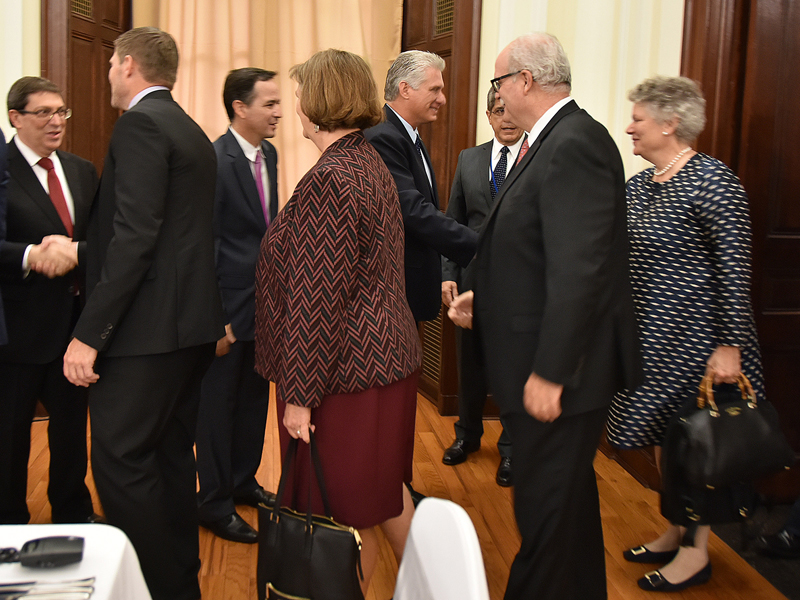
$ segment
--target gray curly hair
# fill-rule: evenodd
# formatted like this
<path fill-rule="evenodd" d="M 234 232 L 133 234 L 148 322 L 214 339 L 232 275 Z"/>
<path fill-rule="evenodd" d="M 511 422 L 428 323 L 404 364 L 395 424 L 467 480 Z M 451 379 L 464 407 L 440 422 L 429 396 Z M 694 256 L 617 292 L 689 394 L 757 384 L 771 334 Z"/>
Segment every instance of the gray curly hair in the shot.
<path fill-rule="evenodd" d="M 404 81 L 417 91 L 426 79 L 428 67 L 441 71 L 445 70 L 445 61 L 438 55 L 430 52 L 417 50 L 411 50 L 400 53 L 388 70 L 384 92 L 385 101 L 394 101 L 399 94 L 399 84 Z"/>
<path fill-rule="evenodd" d="M 683 77 L 654 76 L 642 82 L 629 92 L 628 99 L 635 104 L 643 104 L 654 119 L 663 123 L 668 122 L 673 118 L 677 118 L 675 136 L 680 140 L 687 143 L 695 140 L 704 129 L 706 122 L 705 107 L 706 103 L 699 86 L 694 80 Z"/>
<path fill-rule="evenodd" d="M 509 44 L 508 66 L 509 72 L 528 70 L 542 89 L 548 92 L 564 91 L 569 92 L 571 88 L 571 73 L 570 64 L 565 51 L 556 37 L 546 33 L 532 33 L 519 37 Z"/>

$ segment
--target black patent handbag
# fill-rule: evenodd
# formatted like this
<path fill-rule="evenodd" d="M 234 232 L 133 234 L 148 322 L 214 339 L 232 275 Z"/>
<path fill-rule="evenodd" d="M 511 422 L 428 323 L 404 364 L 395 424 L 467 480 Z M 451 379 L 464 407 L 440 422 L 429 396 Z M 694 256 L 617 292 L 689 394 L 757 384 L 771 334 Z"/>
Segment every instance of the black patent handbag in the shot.
<path fill-rule="evenodd" d="M 713 378 L 707 375 L 701 382 L 696 403 L 670 426 L 678 429 L 677 434 L 681 441 L 681 455 L 676 457 L 689 484 L 700 487 L 717 488 L 743 482 L 750 482 L 758 478 L 790 467 L 794 460 L 794 453 L 780 428 L 778 415 L 773 405 L 764 399 L 757 399 L 750 382 L 742 372 L 737 381 L 738 387 L 715 396 Z"/>
<path fill-rule="evenodd" d="M 364 579 L 360 560 L 361 540 L 356 529 L 338 523 L 332 518 L 318 452 L 313 432 L 309 431 L 310 439 L 310 460 L 313 466 L 309 471 L 309 477 L 317 479 L 326 516 L 315 515 L 310 512 L 301 513 L 282 505 L 288 474 L 296 456 L 298 440 L 294 438 L 290 440 L 282 468 L 281 477 L 274 507 L 258 505 L 259 524 L 257 572 L 258 598 L 276 600 L 364 600 L 359 581 Z M 312 482 L 309 482 L 309 508 L 311 504 Z"/>

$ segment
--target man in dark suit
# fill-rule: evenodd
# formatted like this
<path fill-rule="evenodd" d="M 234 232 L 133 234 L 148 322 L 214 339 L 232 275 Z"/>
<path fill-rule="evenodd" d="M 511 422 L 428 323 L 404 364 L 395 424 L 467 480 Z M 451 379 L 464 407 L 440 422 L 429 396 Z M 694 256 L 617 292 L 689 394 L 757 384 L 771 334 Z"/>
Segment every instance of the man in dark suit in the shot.
<path fill-rule="evenodd" d="M 415 320 L 419 322 L 436 318 L 441 306 L 441 254 L 465 268 L 474 255 L 478 235 L 469 228 L 444 215 L 440 210 L 435 176 L 429 155 L 418 133 L 418 126 L 436 121 L 439 109 L 446 103 L 442 73 L 446 64 L 440 56 L 427 52 L 412 50 L 400 54 L 388 70 L 384 94 L 386 121 L 365 131 L 366 137 L 383 158 L 397 185 L 405 231 L 405 278 L 407 298 Z"/>
<path fill-rule="evenodd" d="M 97 489 L 109 523 L 122 528 L 134 545 L 153 600 L 197 600 L 200 596 L 197 575 L 200 567 L 196 499 L 196 474 L 193 448 L 202 377 L 213 359 L 216 341 L 225 334 L 215 268 L 212 224 L 216 166 L 213 146 L 198 125 L 174 102 L 169 90 L 176 80 L 178 49 L 171 35 L 154 28 L 136 28 L 117 37 L 109 71 L 113 106 L 126 111 L 115 124 L 88 232 L 87 302 L 64 358 L 64 372 L 75 385 L 88 386 L 92 433 L 92 465 Z"/>
<path fill-rule="evenodd" d="M 7 165 L 7 152 L 4 134 L 0 128 L 0 252 L 2 252 L 2 248 L 6 235 L 6 191 L 8 176 L 6 167 Z M 6 344 L 8 340 L 5 323 L 2 299 L 2 295 L 0 295 L 0 345 Z"/>
<path fill-rule="evenodd" d="M 505 598 L 546 600 L 601 599 L 607 598 L 603 541 L 593 461 L 611 399 L 617 390 L 637 385 L 640 378 L 638 340 L 629 280 L 623 167 L 617 148 L 607 131 L 569 98 L 571 77 L 568 59 L 557 39 L 546 34 L 533 34 L 516 39 L 498 55 L 493 85 L 510 118 L 529 132 L 530 147 L 500 192 L 482 230 L 474 268 L 474 290 L 455 299 L 449 312 L 457 324 L 468 325 L 473 311 L 492 390 L 514 445 L 515 513 L 522 540 L 509 577 Z"/>
<path fill-rule="evenodd" d="M 9 118 L 17 133 L 7 146 L 10 178 L 6 219 L 7 235 L 0 249 L 3 276 L 1 285 L 8 331 L 8 344 L 0 347 L 0 445 L 0 523 L 27 523 L 30 517 L 26 502 L 31 423 L 39 399 L 49 413 L 48 435 L 50 459 L 48 494 L 53 523 L 96 521 L 89 492 L 84 481 L 87 467 L 86 421 L 87 403 L 85 390 L 73 387 L 63 375 L 61 359 L 81 309 L 83 280 L 86 254 L 86 226 L 99 179 L 91 162 L 59 150 L 69 115 L 60 90 L 53 82 L 37 77 L 24 77 L 13 83 L 8 95 Z"/>
<path fill-rule="evenodd" d="M 254 478 L 261 462 L 268 408 L 269 383 L 255 372 L 255 272 L 262 238 L 278 211 L 277 156 L 275 147 L 265 139 L 274 137 L 278 121 L 282 117 L 279 92 L 274 72 L 256 68 L 241 68 L 230 72 L 225 81 L 223 99 L 231 124 L 229 130 L 214 143 L 217 159 L 217 180 L 214 216 L 216 267 L 226 320 L 226 336 L 217 342 L 217 356 L 203 379 L 199 412 L 196 449 L 199 481 L 198 506 L 200 523 L 217 535 L 231 541 L 256 543 L 257 533 L 236 511 L 234 503 L 257 504 L 274 502 L 274 495 L 265 491 Z"/>
<path fill-rule="evenodd" d="M 463 150 L 459 157 L 446 215 L 478 232 L 507 176 L 513 168 L 523 143 L 524 131 L 506 116 L 503 103 L 497 101 L 493 87 L 488 93 L 486 114 L 495 136 L 493 140 L 476 147 Z M 459 394 L 459 419 L 455 424 L 456 440 L 443 454 L 443 464 L 456 465 L 464 462 L 468 454 L 478 450 L 483 432 L 482 414 L 488 390 L 482 362 L 478 357 L 477 341 L 471 329 L 456 328 L 456 347 L 458 362 Z M 446 257 L 442 262 L 442 301 L 447 307 L 459 293 L 470 289 L 470 267 L 463 269 Z M 511 442 L 504 427 L 497 444 L 501 459 L 495 481 L 504 488 L 512 485 Z"/>

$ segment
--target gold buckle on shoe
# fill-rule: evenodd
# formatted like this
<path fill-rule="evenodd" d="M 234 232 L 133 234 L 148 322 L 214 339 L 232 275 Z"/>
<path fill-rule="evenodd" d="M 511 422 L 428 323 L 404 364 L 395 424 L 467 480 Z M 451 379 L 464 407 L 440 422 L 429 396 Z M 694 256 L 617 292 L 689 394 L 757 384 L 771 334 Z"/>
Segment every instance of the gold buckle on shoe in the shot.
<path fill-rule="evenodd" d="M 647 580 L 649 584 L 655 588 L 663 584 L 664 579 L 660 572 L 656 570 L 657 571 L 652 571 L 645 574 L 644 576 Z M 655 582 L 651 577 L 652 575 L 655 579 Z"/>
<path fill-rule="evenodd" d="M 642 545 L 638 547 L 630 550 L 630 553 L 635 556 L 646 553 L 648 551 L 647 550 L 644 545 Z"/>

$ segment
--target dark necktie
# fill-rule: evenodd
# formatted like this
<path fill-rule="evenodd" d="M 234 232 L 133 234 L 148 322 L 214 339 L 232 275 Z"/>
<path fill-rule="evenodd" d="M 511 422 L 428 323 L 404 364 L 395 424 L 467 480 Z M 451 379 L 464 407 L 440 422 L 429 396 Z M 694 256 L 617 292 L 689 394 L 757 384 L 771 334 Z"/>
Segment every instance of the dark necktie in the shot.
<path fill-rule="evenodd" d="M 47 176 L 50 198 L 70 238 L 73 234 L 73 225 L 65 197 L 59 180 L 56 174 L 52 160 L 49 158 L 41 158 L 38 162 L 39 165 L 47 170 Z"/>
<path fill-rule="evenodd" d="M 526 138 L 523 143 L 520 149 L 520 151 L 515 164 L 519 164 L 529 148 L 528 139 Z"/>
<path fill-rule="evenodd" d="M 501 149 L 501 155 L 495 167 L 493 175 L 493 184 L 491 187 L 491 194 L 493 200 L 502 188 L 506 175 L 507 167 L 507 157 L 509 150 L 507 146 L 503 146 Z"/>
<path fill-rule="evenodd" d="M 267 226 L 269 226 L 270 221 L 268 208 L 266 204 L 266 196 L 263 184 L 262 173 L 261 175 L 262 161 L 261 152 L 257 150 L 255 162 L 255 181 L 262 209 Z"/>
<path fill-rule="evenodd" d="M 415 142 L 415 146 L 421 158 L 423 166 L 426 171 L 426 175 L 428 178 L 429 184 L 432 188 L 432 182 L 430 178 L 427 174 L 427 169 L 426 160 L 423 152 L 422 143 L 419 135 L 417 134 L 416 140 Z"/>

